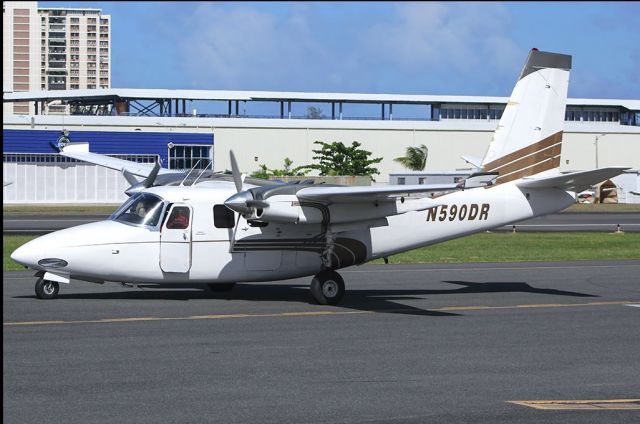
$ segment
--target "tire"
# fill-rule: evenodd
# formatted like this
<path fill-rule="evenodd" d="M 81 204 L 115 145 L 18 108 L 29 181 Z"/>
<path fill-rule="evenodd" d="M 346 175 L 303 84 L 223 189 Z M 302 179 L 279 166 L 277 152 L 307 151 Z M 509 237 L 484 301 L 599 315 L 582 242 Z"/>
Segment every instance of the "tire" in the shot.
<path fill-rule="evenodd" d="M 230 291 L 234 288 L 236 283 L 211 283 L 207 284 L 210 291 L 215 292 L 226 292 Z"/>
<path fill-rule="evenodd" d="M 336 305 L 340 303 L 345 293 L 345 286 L 343 278 L 336 271 L 324 271 L 315 275 L 310 286 L 310 290 L 313 297 L 316 302 L 323 305 Z"/>
<path fill-rule="evenodd" d="M 35 285 L 35 290 L 36 296 L 40 299 L 54 299 L 58 297 L 59 287 L 58 282 L 47 280 L 40 278 Z"/>

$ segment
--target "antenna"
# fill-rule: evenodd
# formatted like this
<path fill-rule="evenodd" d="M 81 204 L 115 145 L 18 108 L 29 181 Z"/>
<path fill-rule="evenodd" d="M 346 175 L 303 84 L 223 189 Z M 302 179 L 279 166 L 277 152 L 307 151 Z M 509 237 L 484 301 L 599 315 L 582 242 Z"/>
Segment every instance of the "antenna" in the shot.
<path fill-rule="evenodd" d="M 198 165 L 200 161 L 199 159 L 195 164 L 189 171 L 185 176 L 184 178 L 179 185 L 182 186 L 184 185 L 184 183 L 188 177 L 189 177 L 191 173 Z"/>
<path fill-rule="evenodd" d="M 211 164 L 212 171 L 211 169 L 211 171 L 213 176 L 213 161 L 210 161 L 205 168 L 202 169 L 202 170 L 192 184 L 193 187 Z"/>

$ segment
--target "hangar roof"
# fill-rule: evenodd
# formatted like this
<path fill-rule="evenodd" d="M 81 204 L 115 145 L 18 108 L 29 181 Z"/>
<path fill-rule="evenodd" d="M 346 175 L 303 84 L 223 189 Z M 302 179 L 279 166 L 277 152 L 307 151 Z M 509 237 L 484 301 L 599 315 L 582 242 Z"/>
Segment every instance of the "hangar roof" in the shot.
<path fill-rule="evenodd" d="M 3 102 L 9 102 L 29 100 L 34 101 L 67 100 L 135 99 L 140 100 L 176 99 L 222 101 L 265 101 L 288 102 L 288 101 L 338 103 L 377 103 L 424 104 L 447 103 L 482 104 L 504 104 L 508 101 L 507 97 L 469 96 L 427 95 L 342 93 L 285 92 L 265 91 L 192 90 L 152 89 L 119 89 L 62 90 L 48 91 L 14 92 L 3 92 Z M 566 104 L 576 106 L 607 106 L 622 107 L 632 110 L 640 110 L 640 100 L 618 99 L 583 99 L 569 98 Z"/>

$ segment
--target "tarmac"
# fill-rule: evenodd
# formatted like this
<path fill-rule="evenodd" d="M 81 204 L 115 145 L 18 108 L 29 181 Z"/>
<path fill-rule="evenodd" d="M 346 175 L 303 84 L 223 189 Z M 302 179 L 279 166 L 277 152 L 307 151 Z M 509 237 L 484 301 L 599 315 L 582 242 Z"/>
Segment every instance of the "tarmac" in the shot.
<path fill-rule="evenodd" d="M 3 278 L 3 417 L 6 423 L 95 423 L 428 423 L 636 423 L 640 415 L 640 260 L 625 261 L 401 265 L 367 265 L 341 270 L 349 291 L 339 308 L 312 304 L 308 290 L 309 278 L 258 284 L 239 284 L 229 293 L 215 293 L 199 287 L 183 288 L 128 287 L 77 282 L 61 287 L 58 300 L 36 300 L 33 290 L 35 279 L 29 272 L 7 272 Z M 512 401 L 531 401 L 532 408 Z"/>

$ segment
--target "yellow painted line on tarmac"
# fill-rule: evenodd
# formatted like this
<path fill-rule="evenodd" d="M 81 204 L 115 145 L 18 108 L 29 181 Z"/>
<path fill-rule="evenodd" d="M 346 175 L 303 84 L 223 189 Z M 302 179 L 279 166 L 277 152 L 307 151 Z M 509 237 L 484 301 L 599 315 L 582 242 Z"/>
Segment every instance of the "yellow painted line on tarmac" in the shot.
<path fill-rule="evenodd" d="M 569 303 L 561 304 L 557 303 L 547 304 L 524 304 L 518 305 L 496 306 L 460 306 L 446 307 L 435 309 L 429 309 L 432 311 L 453 311 L 476 310 L 501 309 L 513 309 L 536 308 L 554 308 L 577 307 L 593 306 L 616 305 L 625 305 L 635 302 L 633 301 L 604 301 L 600 302 L 578 303 Z"/>
<path fill-rule="evenodd" d="M 228 314 L 198 315 L 178 317 L 134 317 L 110 318 L 91 320 L 73 320 L 65 321 L 61 320 L 39 321 L 3 322 L 3 326 L 28 326 L 74 324 L 92 324 L 138 322 L 158 321 L 203 320 L 248 318 L 291 317 L 303 317 L 345 315 L 356 315 L 376 313 L 404 312 L 415 310 L 407 308 L 399 308 L 397 309 L 363 310 L 355 311 L 329 311 L 325 310 L 254 314 Z M 532 304 L 497 306 L 455 306 L 427 309 L 426 311 L 436 312 L 505 309 L 544 308 L 587 307 L 613 305 L 625 305 L 637 303 L 637 300 L 631 301 L 609 301 L 582 303 L 552 304 Z"/>
<path fill-rule="evenodd" d="M 506 401 L 510 403 L 541 410 L 629 410 L 640 410 L 640 399 L 609 399 L 607 400 L 534 400 Z"/>
<path fill-rule="evenodd" d="M 347 315 L 371 313 L 376 311 L 309 311 L 305 312 L 270 313 L 264 314 L 229 314 L 203 315 L 179 317 L 140 317 L 112 318 L 89 320 L 59 321 L 37 321 L 15 322 L 4 322 L 3 326 L 25 326 L 48 325 L 73 324 L 92 324 L 133 322 L 150 321 L 168 321 L 191 320 L 205 320 L 222 319 L 245 318 L 284 317 L 298 317 L 311 316 L 334 315 Z"/>

